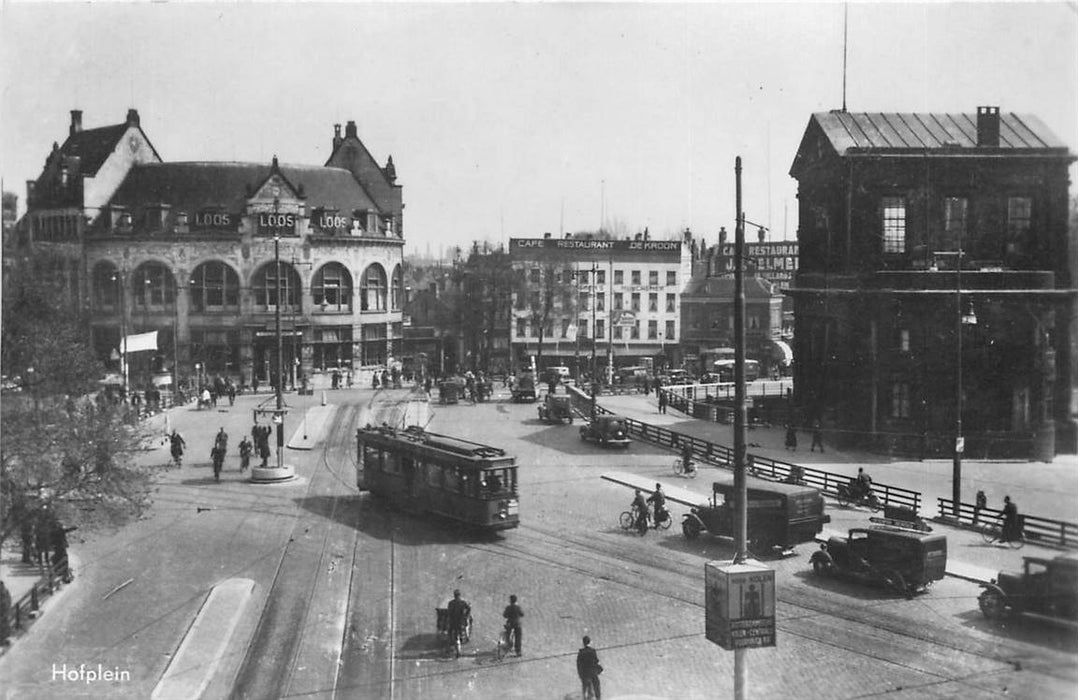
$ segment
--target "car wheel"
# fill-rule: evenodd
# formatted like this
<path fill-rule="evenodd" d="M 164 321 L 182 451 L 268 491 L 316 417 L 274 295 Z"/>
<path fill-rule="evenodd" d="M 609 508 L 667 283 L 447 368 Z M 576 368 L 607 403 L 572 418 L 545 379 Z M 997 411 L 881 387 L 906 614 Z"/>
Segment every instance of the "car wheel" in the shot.
<path fill-rule="evenodd" d="M 907 596 L 909 596 L 909 590 L 904 579 L 904 578 L 900 572 L 893 570 L 884 575 L 884 579 L 888 586 L 897 592 Z"/>
<path fill-rule="evenodd" d="M 828 576 L 831 572 L 831 565 L 827 560 L 820 558 L 816 558 L 812 563 L 814 573 L 819 576 Z"/>
<path fill-rule="evenodd" d="M 986 589 L 981 594 L 978 599 L 979 608 L 988 620 L 997 620 L 1002 618 L 1006 612 L 1006 603 L 1004 597 L 999 591 L 991 589 Z"/>
<path fill-rule="evenodd" d="M 685 520 L 682 525 L 683 535 L 689 540 L 695 540 L 700 534 L 700 529 L 698 524 L 691 520 Z"/>

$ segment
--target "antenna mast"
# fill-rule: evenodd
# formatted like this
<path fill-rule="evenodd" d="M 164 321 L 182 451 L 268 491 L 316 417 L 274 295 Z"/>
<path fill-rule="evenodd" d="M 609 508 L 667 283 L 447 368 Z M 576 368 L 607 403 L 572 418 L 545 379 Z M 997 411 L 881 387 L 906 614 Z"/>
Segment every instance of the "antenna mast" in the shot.
<path fill-rule="evenodd" d="M 843 62 L 842 85 L 842 111 L 844 114 L 847 110 L 846 96 L 847 78 L 847 60 L 848 38 L 848 1 L 844 5 L 844 26 L 843 49 Z"/>

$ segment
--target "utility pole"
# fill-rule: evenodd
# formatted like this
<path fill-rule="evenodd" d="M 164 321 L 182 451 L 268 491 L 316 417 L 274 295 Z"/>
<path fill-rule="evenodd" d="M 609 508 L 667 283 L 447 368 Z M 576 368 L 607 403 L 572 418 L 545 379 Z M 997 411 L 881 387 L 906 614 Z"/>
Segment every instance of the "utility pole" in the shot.
<path fill-rule="evenodd" d="M 735 395 L 734 438 L 735 554 L 733 564 L 741 564 L 748 558 L 747 543 L 747 490 L 745 457 L 746 453 L 746 418 L 744 374 L 745 358 L 745 340 L 744 325 L 745 305 L 743 263 L 745 238 L 742 199 L 742 165 L 740 155 L 735 162 L 736 194 L 736 218 L 734 259 L 735 273 L 734 327 L 735 343 L 735 363 L 734 367 Z M 738 647 L 735 651 L 735 699 L 745 698 L 747 667 L 746 650 Z"/>

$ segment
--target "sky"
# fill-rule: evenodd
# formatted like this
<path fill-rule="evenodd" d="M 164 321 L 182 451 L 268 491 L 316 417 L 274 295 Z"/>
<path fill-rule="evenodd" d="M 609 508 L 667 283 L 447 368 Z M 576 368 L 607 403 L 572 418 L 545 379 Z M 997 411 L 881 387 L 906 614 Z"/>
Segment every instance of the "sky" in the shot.
<path fill-rule="evenodd" d="M 849 112 L 975 112 L 978 105 L 998 105 L 1004 112 L 1033 113 L 1078 154 L 1078 4 L 1049 2 L 817 3 L 332 3 L 23 3 L 0 0 L 0 178 L 24 205 L 26 180 L 38 177 L 52 143 L 66 139 L 71 109 L 82 109 L 84 129 L 123 122 L 129 107 L 138 109 L 144 131 L 165 161 L 209 160 L 322 165 L 330 155 L 333 125 L 355 120 L 360 138 L 381 165 L 392 155 L 403 191 L 406 254 L 439 254 L 454 246 L 605 228 L 624 235 L 648 229 L 653 238 L 670 238 L 686 228 L 713 244 L 721 225 L 734 232 L 736 156 L 743 159 L 743 204 L 747 221 L 768 227 L 768 240 L 797 239 L 796 182 L 787 174 L 811 113 L 843 107 L 844 13 L 847 13 L 845 99 Z"/>

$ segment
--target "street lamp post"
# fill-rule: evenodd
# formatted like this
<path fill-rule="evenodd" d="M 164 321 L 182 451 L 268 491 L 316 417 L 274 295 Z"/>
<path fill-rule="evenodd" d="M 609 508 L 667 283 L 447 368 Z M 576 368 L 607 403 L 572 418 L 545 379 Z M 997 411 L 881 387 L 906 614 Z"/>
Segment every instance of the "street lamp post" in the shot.
<path fill-rule="evenodd" d="M 277 425 L 277 469 L 283 468 L 284 428 L 283 405 L 283 345 L 281 327 L 281 273 L 279 249 L 280 236 L 278 232 L 274 237 L 275 269 L 275 302 L 275 327 L 276 357 L 277 361 L 274 421 Z"/>
<path fill-rule="evenodd" d="M 120 333 L 119 354 L 122 383 L 123 400 L 127 401 L 128 385 L 127 348 L 126 299 L 125 282 L 126 272 L 121 269 L 118 273 L 114 273 L 112 277 L 113 281 L 117 282 L 119 288 L 120 306 Z"/>

